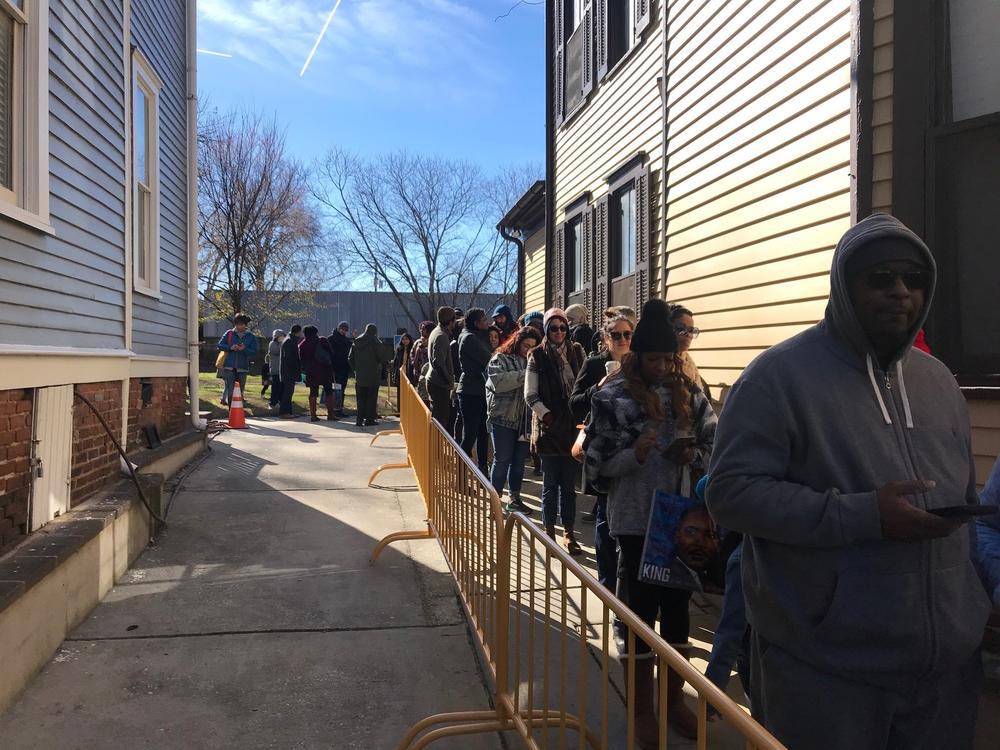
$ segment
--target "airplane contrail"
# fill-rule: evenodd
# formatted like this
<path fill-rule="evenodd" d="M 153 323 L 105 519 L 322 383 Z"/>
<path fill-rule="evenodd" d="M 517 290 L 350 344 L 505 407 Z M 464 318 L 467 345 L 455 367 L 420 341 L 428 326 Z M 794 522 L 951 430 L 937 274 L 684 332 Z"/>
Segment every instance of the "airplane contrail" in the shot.
<path fill-rule="evenodd" d="M 231 58 L 234 56 L 232 54 L 213 51 L 199 48 L 196 51 L 201 54 L 226 58 Z"/>
<path fill-rule="evenodd" d="M 324 25 L 300 72 L 300 77 L 304 76 L 310 64 L 334 17 L 341 4 L 342 0 L 338 0 L 328 16 Z"/>

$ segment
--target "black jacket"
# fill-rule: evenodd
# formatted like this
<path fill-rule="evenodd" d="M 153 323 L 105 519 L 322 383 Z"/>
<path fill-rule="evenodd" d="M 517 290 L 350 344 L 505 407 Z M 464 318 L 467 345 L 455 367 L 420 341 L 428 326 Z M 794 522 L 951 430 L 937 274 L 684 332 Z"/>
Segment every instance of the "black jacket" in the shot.
<path fill-rule="evenodd" d="M 333 369 L 335 376 L 342 376 L 348 374 L 350 369 L 348 358 L 353 341 L 336 329 L 327 339 L 333 351 Z"/>
<path fill-rule="evenodd" d="M 302 366 L 299 354 L 298 345 L 301 340 L 300 336 L 289 335 L 282 344 L 281 353 L 280 378 L 282 383 L 294 383 L 299 382 L 302 370 Z"/>
<path fill-rule="evenodd" d="M 578 374 L 570 398 L 570 407 L 577 422 L 582 424 L 587 418 L 591 409 L 591 400 L 597 386 L 607 373 L 606 365 L 611 359 L 609 352 L 601 352 L 588 357 L 585 361 Z"/>
<path fill-rule="evenodd" d="M 458 386 L 458 392 L 470 396 L 476 395 L 485 396 L 486 370 L 492 355 L 489 346 L 488 331 L 474 331 L 466 329 L 461 336 L 458 343 L 459 356 L 461 367 L 461 374 Z"/>
<path fill-rule="evenodd" d="M 589 356 L 594 350 L 594 342 L 595 334 L 594 329 L 585 323 L 583 323 L 572 327 L 569 333 L 570 340 L 580 344 Z"/>

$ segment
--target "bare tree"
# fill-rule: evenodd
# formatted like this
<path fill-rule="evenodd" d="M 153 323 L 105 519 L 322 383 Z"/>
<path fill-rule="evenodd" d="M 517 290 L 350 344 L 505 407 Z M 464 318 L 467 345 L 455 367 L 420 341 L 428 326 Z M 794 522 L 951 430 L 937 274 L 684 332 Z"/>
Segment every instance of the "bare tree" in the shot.
<path fill-rule="evenodd" d="M 434 319 L 435 308 L 445 305 L 455 306 L 470 295 L 490 294 L 501 300 L 516 291 L 516 248 L 498 235 L 495 226 L 506 209 L 498 210 L 500 181 L 487 178 L 479 167 L 468 162 L 412 155 L 402 151 L 368 160 L 336 148 L 317 166 L 314 195 L 327 212 L 331 242 L 349 259 L 357 273 L 369 273 L 396 296 L 404 310 L 413 309 L 403 301 L 409 296 L 417 301 L 421 318 Z M 409 313 L 414 327 L 422 319 Z"/>
<path fill-rule="evenodd" d="M 251 111 L 227 114 L 201 112 L 199 127 L 199 201 L 200 285 L 208 317 L 229 318 L 240 312 L 248 314 L 255 324 L 278 311 L 311 304 L 311 291 L 324 281 L 329 262 L 321 243 L 318 216 L 309 191 L 307 171 L 286 154 L 284 137 L 275 120 Z"/>

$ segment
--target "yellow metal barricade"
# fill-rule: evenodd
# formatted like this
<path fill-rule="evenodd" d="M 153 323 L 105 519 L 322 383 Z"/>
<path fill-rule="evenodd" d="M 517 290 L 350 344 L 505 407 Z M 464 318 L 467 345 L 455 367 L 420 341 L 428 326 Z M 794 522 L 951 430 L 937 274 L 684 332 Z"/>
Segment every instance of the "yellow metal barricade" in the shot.
<path fill-rule="evenodd" d="M 372 562 L 387 544 L 402 539 L 437 538 L 458 588 L 459 595 L 492 684 L 495 709 L 437 714 L 414 725 L 399 746 L 400 750 L 423 748 L 441 738 L 489 732 L 517 732 L 527 748 L 636 748 L 635 669 L 636 643 L 645 643 L 657 664 L 659 748 L 668 748 L 668 679 L 684 679 L 697 696 L 698 749 L 711 747 L 783 750 L 783 746 L 611 593 L 536 524 L 519 513 L 504 519 L 498 494 L 469 457 L 435 420 L 408 382 L 401 388 L 401 425 L 407 444 L 408 466 L 412 466 L 427 507 L 427 531 L 396 533 L 380 541 L 372 555 Z M 614 619 L 621 622 L 629 653 L 623 672 L 614 644 Z M 708 704 L 719 712 L 723 721 L 708 722 Z"/>

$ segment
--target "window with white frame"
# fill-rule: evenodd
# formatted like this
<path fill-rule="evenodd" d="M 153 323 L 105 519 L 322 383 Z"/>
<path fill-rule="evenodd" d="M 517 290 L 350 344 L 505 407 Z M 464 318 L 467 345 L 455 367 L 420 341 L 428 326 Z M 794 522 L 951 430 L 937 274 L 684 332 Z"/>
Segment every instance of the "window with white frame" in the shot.
<path fill-rule="evenodd" d="M 47 0 L 0 0 L 0 215 L 48 230 L 48 156 L 47 152 L 48 120 L 47 112 L 48 92 Z"/>
<path fill-rule="evenodd" d="M 134 288 L 139 292 L 155 296 L 159 293 L 159 92 L 162 84 L 155 72 L 139 51 L 133 53 L 132 118 L 133 240 L 133 266 Z"/>

